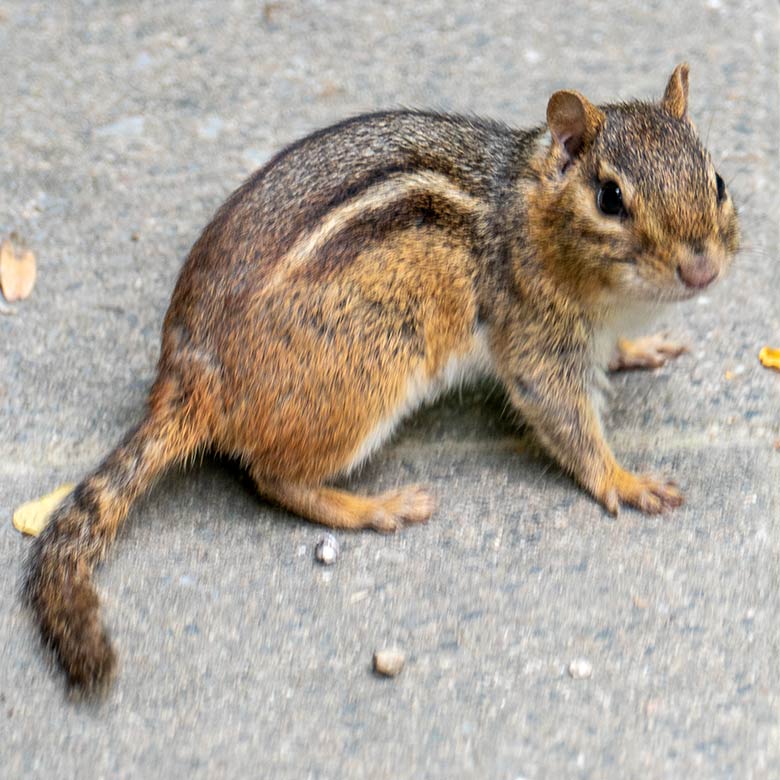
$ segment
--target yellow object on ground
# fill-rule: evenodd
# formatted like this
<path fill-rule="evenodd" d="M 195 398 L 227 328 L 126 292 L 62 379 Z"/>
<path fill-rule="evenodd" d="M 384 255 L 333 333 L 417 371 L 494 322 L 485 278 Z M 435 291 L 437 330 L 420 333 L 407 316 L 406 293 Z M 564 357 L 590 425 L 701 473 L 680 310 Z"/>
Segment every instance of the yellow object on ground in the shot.
<path fill-rule="evenodd" d="M 4 240 L 0 246 L 0 288 L 7 302 L 15 302 L 27 298 L 31 293 L 35 283 L 37 273 L 35 256 L 31 251 L 27 250 L 17 254 L 10 240 Z"/>
<path fill-rule="evenodd" d="M 72 492 L 75 486 L 74 484 L 65 484 L 45 496 L 25 503 L 16 509 L 13 516 L 14 527 L 22 533 L 37 536 L 47 524 L 52 513 L 60 504 L 66 496 Z"/>
<path fill-rule="evenodd" d="M 761 349 L 759 355 L 759 359 L 763 366 L 780 370 L 780 348 L 773 348 L 766 346 Z"/>

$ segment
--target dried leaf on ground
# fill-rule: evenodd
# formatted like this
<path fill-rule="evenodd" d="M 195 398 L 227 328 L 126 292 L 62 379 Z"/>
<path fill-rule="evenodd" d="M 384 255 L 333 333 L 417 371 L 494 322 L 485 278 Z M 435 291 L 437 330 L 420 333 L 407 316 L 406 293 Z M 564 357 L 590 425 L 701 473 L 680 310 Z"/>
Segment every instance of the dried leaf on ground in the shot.
<path fill-rule="evenodd" d="M 35 283 L 37 273 L 35 256 L 31 250 L 25 250 L 17 254 L 10 240 L 4 240 L 0 246 L 0 285 L 3 295 L 8 302 L 13 302 L 27 298 L 31 293 Z"/>
<path fill-rule="evenodd" d="M 780 348 L 773 348 L 766 346 L 761 349 L 759 355 L 759 359 L 762 365 L 768 368 L 772 368 L 780 370 Z"/>
<path fill-rule="evenodd" d="M 25 534 L 37 536 L 47 524 L 52 513 L 61 503 L 65 497 L 71 493 L 76 485 L 72 484 L 65 484 L 45 496 L 25 503 L 18 507 L 13 516 L 13 523 L 16 529 Z"/>

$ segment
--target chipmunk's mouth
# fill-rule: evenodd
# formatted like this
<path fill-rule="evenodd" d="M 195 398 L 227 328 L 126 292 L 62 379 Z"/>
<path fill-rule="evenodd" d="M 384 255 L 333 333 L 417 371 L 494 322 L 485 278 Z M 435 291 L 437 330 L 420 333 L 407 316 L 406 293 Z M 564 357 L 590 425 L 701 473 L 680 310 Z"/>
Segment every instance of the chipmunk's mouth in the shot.
<path fill-rule="evenodd" d="M 660 281 L 648 284 L 646 279 L 637 292 L 637 298 L 641 300 L 673 303 L 676 302 L 684 302 L 693 299 L 702 293 L 705 288 L 690 287 L 681 282 L 678 278 L 672 276 L 671 283 L 662 284 Z"/>
<path fill-rule="evenodd" d="M 683 287 L 676 299 L 682 301 L 687 301 L 692 299 L 696 297 L 701 293 L 703 288 L 691 288 Z"/>

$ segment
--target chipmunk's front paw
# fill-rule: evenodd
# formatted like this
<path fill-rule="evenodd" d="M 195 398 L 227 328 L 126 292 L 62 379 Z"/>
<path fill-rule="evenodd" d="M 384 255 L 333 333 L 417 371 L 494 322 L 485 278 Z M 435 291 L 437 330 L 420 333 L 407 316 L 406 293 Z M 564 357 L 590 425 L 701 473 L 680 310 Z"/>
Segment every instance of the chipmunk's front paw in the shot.
<path fill-rule="evenodd" d="M 675 482 L 671 481 L 662 481 L 650 475 L 637 475 L 622 469 L 617 469 L 605 483 L 598 497 L 600 501 L 611 514 L 617 515 L 621 503 L 635 507 L 648 514 L 657 514 L 673 508 L 679 507 L 683 502 L 683 496 Z"/>
<path fill-rule="evenodd" d="M 609 369 L 613 371 L 637 369 L 654 369 L 662 366 L 670 360 L 687 352 L 688 348 L 685 344 L 671 340 L 666 332 L 634 340 L 622 339 L 618 341 L 616 352 L 609 364 Z"/>

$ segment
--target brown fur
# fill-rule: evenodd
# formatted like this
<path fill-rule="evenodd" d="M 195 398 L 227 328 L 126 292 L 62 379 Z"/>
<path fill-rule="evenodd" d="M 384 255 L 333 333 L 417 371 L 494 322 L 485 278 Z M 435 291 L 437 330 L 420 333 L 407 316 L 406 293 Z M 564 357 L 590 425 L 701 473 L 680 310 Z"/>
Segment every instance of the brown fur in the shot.
<path fill-rule="evenodd" d="M 90 689 L 108 681 L 116 661 L 100 620 L 90 571 L 104 556 L 132 502 L 164 468 L 206 448 L 240 458 L 262 495 L 313 521 L 336 527 L 393 531 L 404 523 L 425 521 L 434 509 L 430 495 L 415 485 L 372 497 L 352 495 L 323 483 L 350 470 L 383 441 L 401 416 L 457 381 L 483 373 L 497 377 L 550 454 L 613 513 L 622 502 L 652 513 L 681 503 L 676 486 L 622 470 L 603 437 L 594 396 L 608 357 L 596 347 L 616 321 L 638 303 L 687 298 L 724 270 L 737 245 L 737 221 L 731 201 L 717 202 L 714 170 L 687 117 L 687 68 L 676 69 L 660 105 L 637 102 L 596 108 L 577 92 L 556 92 L 548 106 L 549 143 L 543 127 L 521 132 L 490 121 L 417 112 L 394 112 L 356 118 L 316 133 L 283 151 L 229 198 L 192 248 L 176 286 L 165 321 L 159 367 L 146 418 L 60 508 L 33 548 L 26 589 L 44 636 L 56 652 L 71 682 Z M 606 179 L 619 183 L 628 215 L 616 217 L 599 212 L 596 193 Z M 619 354 L 633 365 L 651 365 L 672 348 L 654 343 L 652 356 L 623 342 Z"/>

